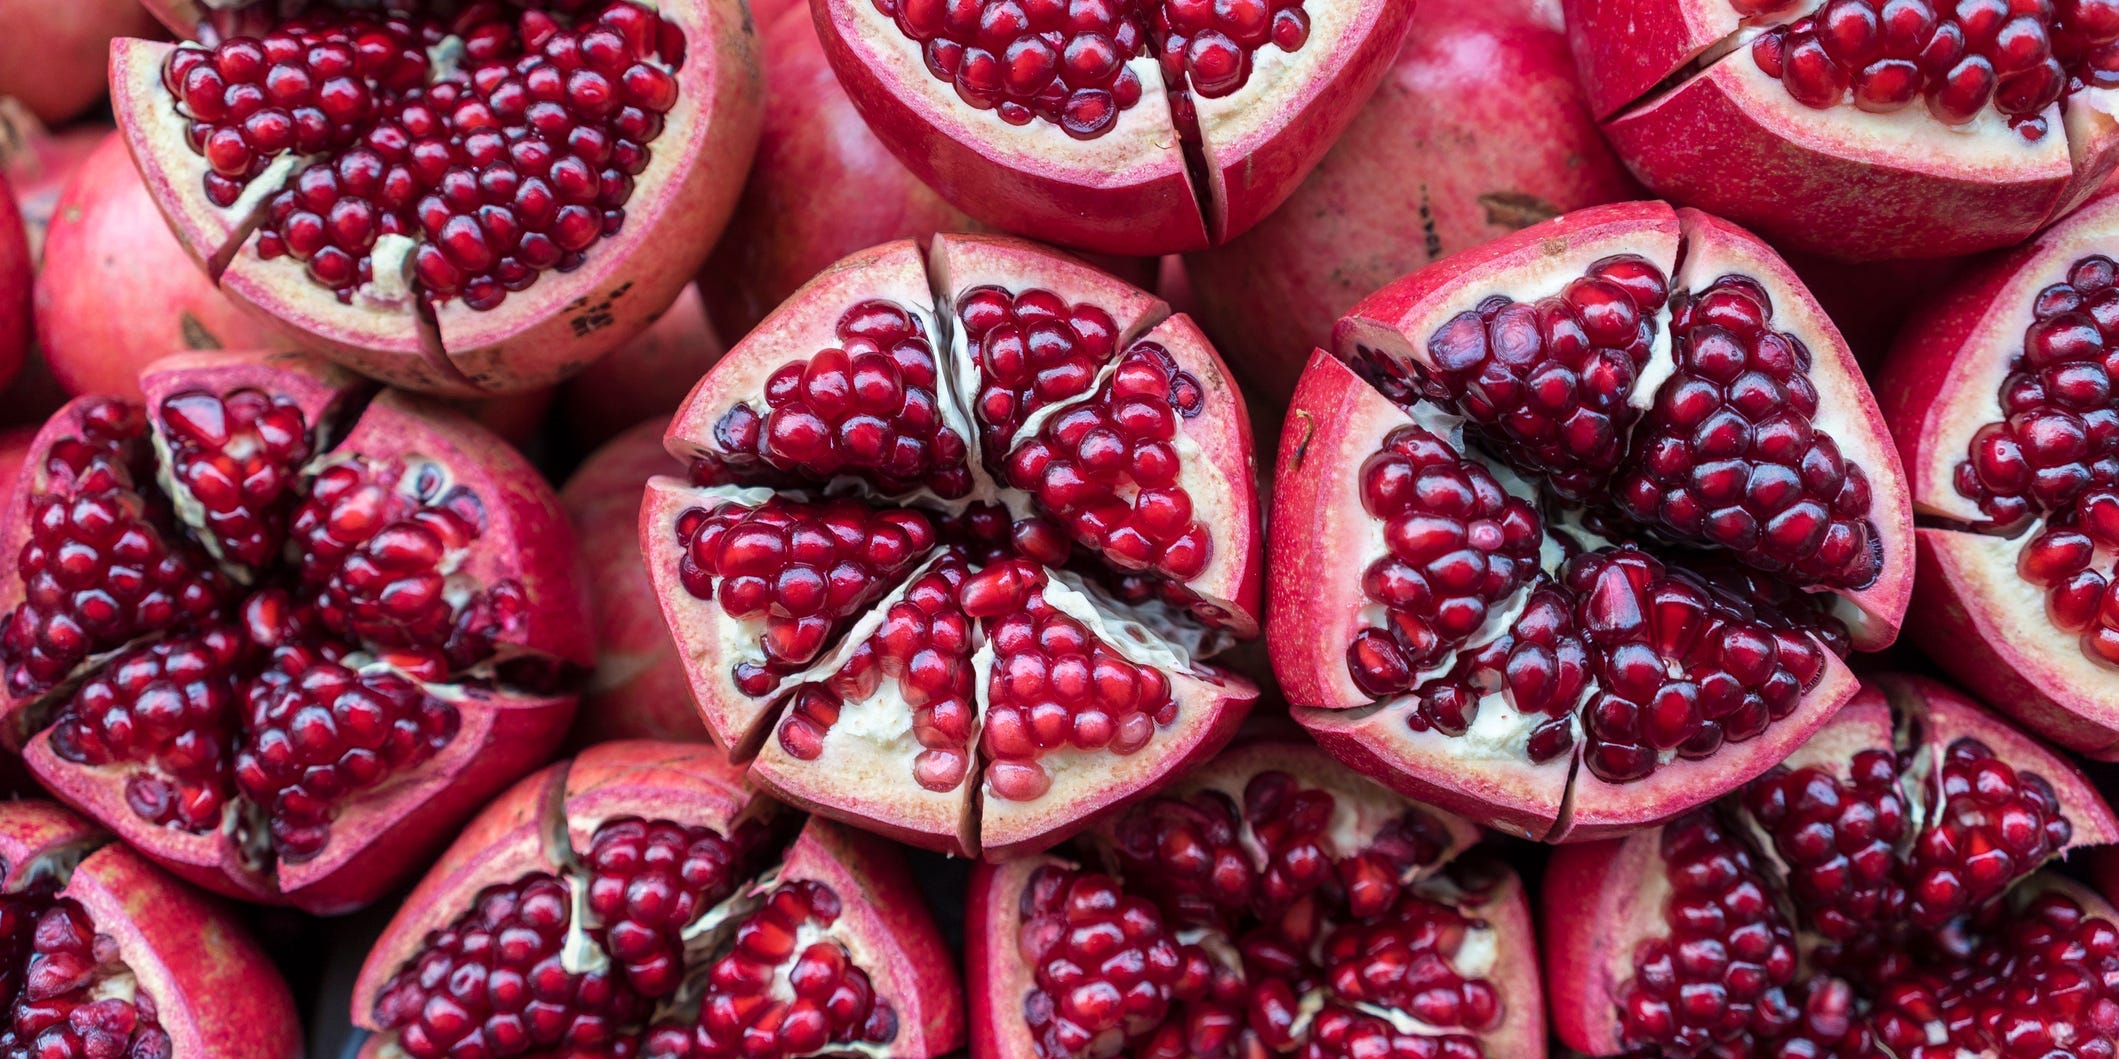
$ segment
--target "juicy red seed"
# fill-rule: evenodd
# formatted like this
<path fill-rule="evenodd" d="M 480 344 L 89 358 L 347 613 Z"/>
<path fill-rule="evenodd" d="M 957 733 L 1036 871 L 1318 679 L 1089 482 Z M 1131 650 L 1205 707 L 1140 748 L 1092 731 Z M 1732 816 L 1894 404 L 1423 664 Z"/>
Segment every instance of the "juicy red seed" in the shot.
<path fill-rule="evenodd" d="M 683 929 L 736 890 L 759 837 L 757 825 L 749 825 L 733 836 L 724 836 L 710 828 L 628 817 L 607 821 L 598 827 L 582 860 L 589 873 L 585 903 L 600 924 L 602 945 L 623 968 L 628 985 L 643 998 L 671 996 L 682 983 L 685 966 Z"/>
<path fill-rule="evenodd" d="M 614 0 L 560 24 L 549 11 L 476 10 L 475 17 L 453 23 L 420 14 L 345 12 L 289 19 L 261 37 L 235 36 L 211 46 L 188 44 L 171 53 L 162 78 L 208 166 L 204 190 L 214 204 L 229 208 L 276 159 L 291 152 L 317 158 L 264 200 L 267 217 L 256 244 L 262 257 L 294 256 L 311 278 L 348 304 L 373 278 L 372 253 L 385 236 L 413 239 L 412 276 L 427 299 L 489 310 L 548 270 L 578 268 L 589 246 L 620 229 L 633 185 L 677 100 L 683 33 L 632 0 Z M 451 37 L 464 42 L 463 61 L 452 68 L 431 66 L 428 54 Z"/>
<path fill-rule="evenodd" d="M 71 898 L 54 898 L 46 887 L 0 897 L 0 943 L 9 952 L 9 965 L 0 974 L 9 1003 L 4 1028 L 0 1028 L 0 1054 L 31 1056 L 106 1056 L 118 1059 L 170 1059 L 174 1041 L 161 1026 L 151 992 L 132 993 L 132 976 L 111 936 L 98 933 L 87 909 Z"/>
<path fill-rule="evenodd" d="M 955 309 L 964 338 L 980 371 L 974 409 L 981 428 L 980 442 L 995 468 L 1024 421 L 1041 407 L 1080 396 L 1091 389 L 1101 368 L 1117 354 L 1117 324 L 1104 310 L 1088 304 L 1068 306 L 1053 292 L 1035 288 L 1013 293 L 996 286 L 978 286 L 959 294 Z"/>
<path fill-rule="evenodd" d="M 1901 876 L 1897 849 L 1910 827 L 1908 801 L 1899 786 L 1898 764 L 1889 748 L 1858 751 L 1842 778 L 1823 768 L 1788 769 L 1778 766 L 1744 788 L 1742 804 L 1772 840 L 1774 850 L 1787 866 L 1789 888 L 1806 923 L 1826 939 L 1816 957 L 1827 967 L 1840 968 L 1842 949 L 1859 948 L 1874 940 L 1870 935 L 1900 921 L 1907 911 L 1907 892 Z"/>
<path fill-rule="evenodd" d="M 51 730 L 52 750 L 63 759 L 88 766 L 131 764 L 125 790 L 130 808 L 146 820 L 195 832 L 212 832 L 223 824 L 223 810 L 232 795 L 227 776 L 240 714 L 237 684 L 249 647 L 236 630 L 220 627 L 195 636 L 177 637 L 120 652 L 81 684 L 55 718 Z"/>
<path fill-rule="evenodd" d="M 157 416 L 169 439 L 169 475 L 202 507 L 205 526 L 219 554 L 244 566 L 259 569 L 277 560 L 283 541 L 287 507 L 291 506 L 299 473 L 312 454 L 313 443 L 303 411 L 289 400 L 272 398 L 256 390 L 241 390 L 224 396 L 193 390 L 163 400 Z"/>

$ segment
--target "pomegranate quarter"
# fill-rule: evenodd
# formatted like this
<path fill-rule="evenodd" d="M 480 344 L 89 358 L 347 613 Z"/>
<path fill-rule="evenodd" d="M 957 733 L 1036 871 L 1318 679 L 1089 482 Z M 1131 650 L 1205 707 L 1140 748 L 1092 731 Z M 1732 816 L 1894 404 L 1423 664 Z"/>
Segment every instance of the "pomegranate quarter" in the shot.
<path fill-rule="evenodd" d="M 358 907 L 406 881 L 479 804 L 547 759 L 566 730 L 576 703 L 561 678 L 594 660 L 570 529 L 548 486 L 518 453 L 474 424 L 423 400 L 365 385 L 335 366 L 293 355 L 190 354 L 159 361 L 142 376 L 143 403 L 91 396 L 68 403 L 41 428 L 0 524 L 0 730 L 42 784 L 178 875 L 226 895 L 332 913 Z"/>
<path fill-rule="evenodd" d="M 652 480 L 641 513 L 642 548 L 708 730 L 752 765 L 751 778 L 789 801 L 920 846 L 972 855 L 1047 847 L 1100 811 L 1163 783 L 1225 743 L 1259 692 L 1247 681 L 1201 660 L 1234 637 L 1256 634 L 1261 571 L 1250 429 L 1243 400 L 1197 326 L 1148 294 L 1056 253 L 1014 239 L 941 235 L 925 257 L 911 241 L 884 244 L 840 261 L 795 294 L 699 381 L 664 438 L 689 477 Z"/>
<path fill-rule="evenodd" d="M 864 0 L 810 0 L 830 63 L 871 129 L 905 165 L 956 206 L 993 227 L 1078 248 L 1113 254 L 1150 255 L 1199 249 L 1242 233 L 1279 206 L 1327 150 L 1378 85 L 1406 37 L 1413 0 Z"/>
<path fill-rule="evenodd" d="M 1270 530 L 1268 650 L 1298 720 L 1337 756 L 1402 792 L 1513 833 L 1552 841 L 1633 829 L 1703 803 L 1771 767 L 1833 714 L 1855 689 L 1841 654 L 1890 644 L 1906 609 L 1913 570 L 1911 517 L 1902 472 L 1873 400 L 1838 333 L 1786 266 L 1757 238 L 1706 215 L 1650 202 L 1587 208 L 1446 259 L 1391 284 L 1357 305 L 1335 330 L 1341 360 L 1317 352 L 1298 384 L 1281 443 Z"/>
<path fill-rule="evenodd" d="M 967 926 L 974 1056 L 984 1059 L 1227 1059 L 1278 1054 L 1318 1059 L 1543 1059 L 1546 1033 L 1528 898 L 1521 882 L 1497 861 L 1467 852 L 1479 831 L 1460 818 L 1407 801 L 1349 772 L 1311 745 L 1248 744 L 1227 752 L 1167 792 L 1131 807 L 1086 834 L 1065 857 L 1058 854 L 974 867 Z"/>
<path fill-rule="evenodd" d="M 2119 554 L 2119 401 L 2112 384 L 2119 362 L 2119 198 L 2096 202 L 2026 246 L 1969 274 L 1914 316 L 1902 332 L 1881 381 L 1878 397 L 1895 425 L 1919 517 L 1919 573 L 1910 632 L 1939 664 L 1977 693 L 2055 742 L 2096 758 L 2119 759 Z"/>
<path fill-rule="evenodd" d="M 2099 0 L 1565 0 L 1573 47 L 1591 106 L 1615 149 L 1651 192 L 1746 224 L 1783 247 L 1849 260 L 1941 257 L 2017 243 L 2075 207 L 2100 187 L 2118 159 L 2119 3 Z"/>
<path fill-rule="evenodd" d="M 157 202 L 182 243 L 231 298 L 304 335 L 309 348 L 405 388 L 463 396 L 534 389 L 554 382 L 638 334 L 673 302 L 701 263 L 727 218 L 757 139 L 761 90 L 751 25 L 739 0 L 400 0 L 387 6 L 332 0 L 299 4 L 149 0 L 184 41 L 171 44 L 124 38 L 111 46 L 111 84 L 117 120 Z"/>
<path fill-rule="evenodd" d="M 86 821 L 52 802 L 11 800 L 0 804 L 0 985 L 0 1054 L 45 1059 L 287 1059 L 302 1054 L 301 1030 L 288 987 L 230 910 L 182 884 Z"/>
<path fill-rule="evenodd" d="M 743 785 L 741 772 L 713 747 L 635 742 L 604 744 L 525 780 L 485 809 L 407 899 L 367 957 L 354 988 L 353 1021 L 370 1032 L 363 1059 L 453 1059 L 464 1056 L 653 1057 L 657 1059 L 775 1059 L 836 1054 L 931 1059 L 959 1050 L 964 1042 L 963 994 L 954 961 L 895 847 L 827 821 L 801 819 Z"/>
<path fill-rule="evenodd" d="M 1548 866 L 1543 893 L 1546 965 L 1556 1032 L 1567 1045 L 1592 1055 L 1950 1059 L 1973 1056 L 2101 1059 L 2119 1049 L 2119 916 L 2103 896 L 2041 866 L 2071 850 L 2119 841 L 2119 823 L 2081 774 L 2057 755 L 1945 686 L 1922 680 L 1882 676 L 1784 762 L 1723 800 L 1631 837 L 1562 848 Z"/>

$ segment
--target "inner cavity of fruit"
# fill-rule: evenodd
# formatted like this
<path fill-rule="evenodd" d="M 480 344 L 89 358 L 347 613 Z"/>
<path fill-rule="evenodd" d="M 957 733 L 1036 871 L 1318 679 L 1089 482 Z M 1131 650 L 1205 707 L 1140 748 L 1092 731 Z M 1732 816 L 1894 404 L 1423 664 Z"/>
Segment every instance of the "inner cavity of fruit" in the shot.
<path fill-rule="evenodd" d="M 1751 40 L 1750 54 L 1760 70 L 1781 81 L 1791 97 L 1808 107 L 1822 109 L 1849 104 L 1869 113 L 1893 113 L 1924 101 L 1929 115 L 1950 126 L 1969 125 L 1991 110 L 2027 140 L 2041 140 L 2049 131 L 2046 110 L 2083 87 L 2119 87 L 2119 4 L 2106 0 L 2076 0 L 2062 4 L 2012 3 L 2007 0 L 1968 0 L 1953 6 L 1924 0 L 1831 0 L 1798 18 L 1769 27 Z M 1747 17 L 1776 19 L 1778 4 L 1731 0 L 1733 7 Z"/>
<path fill-rule="evenodd" d="M 1478 916 L 1482 888 L 1468 877 L 1437 885 L 1403 881 L 1438 866 L 1451 841 L 1441 822 L 1414 807 L 1386 825 L 1366 849 L 1340 849 L 1331 830 L 1336 798 L 1281 772 L 1263 772 L 1248 780 L 1240 803 L 1219 791 L 1154 799 L 1128 810 L 1110 829 L 1109 872 L 1047 863 L 1030 875 L 1021 894 L 1017 946 L 1031 974 L 1021 1011 L 1040 1059 L 1112 1055 L 1159 1056 L 1246 1054 L 1246 1049 L 1319 1056 L 1483 1056 L 1477 1034 L 1500 1026 L 1506 1002 L 1489 979 L 1493 929 Z"/>
<path fill-rule="evenodd" d="M 324 850 L 339 805 L 430 758 L 454 739 L 461 721 L 449 687 L 494 659 L 493 637 L 512 629 L 523 588 L 510 578 L 483 587 L 464 585 L 452 572 L 483 526 L 478 496 L 433 463 L 331 452 L 319 467 L 310 454 L 329 447 L 300 405 L 242 387 L 223 393 L 199 388 L 160 399 L 152 426 L 141 408 L 112 398 L 79 400 L 58 415 L 65 428 L 25 475 L 28 538 L 14 557 L 25 597 L 0 623 L 0 664 L 9 698 L 33 708 L 17 720 L 50 727 L 50 747 L 59 760 L 120 777 L 126 805 L 145 821 L 196 833 L 265 831 L 282 861 L 303 862 Z"/>
<path fill-rule="evenodd" d="M 1269 47 L 1292 54 L 1307 42 L 1310 26 L 1302 0 L 875 0 L 877 9 L 920 49 L 931 76 L 951 84 L 962 101 L 1017 126 L 1043 120 L 1076 139 L 1093 139 L 1111 131 L 1122 112 L 1138 104 L 1144 89 L 1138 72 L 1127 64 L 1136 58 L 1155 57 L 1181 135 L 1196 141 L 1199 132 L 1192 97 L 1221 98 L 1239 91 L 1250 79 L 1255 55 Z"/>
<path fill-rule="evenodd" d="M 586 855 L 557 874 L 541 872 L 483 890 L 454 922 L 429 934 L 421 950 L 382 988 L 375 1018 L 407 1054 L 422 1059 L 469 1054 L 557 1053 L 683 1057 L 795 1056 L 887 1046 L 898 1035 L 896 1014 L 834 929 L 844 911 L 839 894 L 813 879 L 759 884 L 756 877 L 774 844 L 765 826 L 751 821 L 725 836 L 711 828 L 628 817 L 605 822 L 593 832 Z M 453 984 L 473 979 L 485 987 L 467 992 Z M 585 945 L 598 955 L 586 960 L 574 954 Z M 700 924 L 728 920 L 710 934 Z"/>
<path fill-rule="evenodd" d="M 644 3 L 526 6 L 485 1 L 445 19 L 426 10 L 317 8 L 260 36 L 233 36 L 212 45 L 180 44 L 163 67 L 163 82 L 186 125 L 187 143 L 207 162 L 203 192 L 218 207 L 233 207 L 284 157 L 296 168 L 262 199 L 256 249 L 266 259 L 291 256 L 314 282 L 348 303 L 372 283 L 385 290 L 410 285 L 431 303 L 460 299 L 472 309 L 490 310 L 549 271 L 579 268 L 593 244 L 620 231 L 627 202 L 678 97 L 685 35 Z"/>
<path fill-rule="evenodd" d="M 2119 589 L 2113 586 L 2114 558 L 2119 548 L 2119 397 L 2113 393 L 2113 374 L 2119 365 L 2119 293 L 2112 259 L 2099 255 L 2077 260 L 2064 280 L 2038 291 L 2021 352 L 2013 357 L 1998 396 L 2004 419 L 1980 426 L 1953 477 L 1957 493 L 1975 501 L 1986 520 L 1977 528 L 2012 535 L 2028 532 L 2017 565 L 2025 579 L 2045 590 L 2048 616 L 2060 629 L 2077 636 L 2084 655 L 2106 665 L 2119 665 Z"/>
<path fill-rule="evenodd" d="M 106 1056 L 115 1059 L 169 1059 L 175 1053 L 172 1038 L 160 1025 L 153 997 L 140 989 L 112 937 L 97 933 L 92 918 L 79 902 L 38 888 L 0 897 L 0 1019 L 0 1054 L 31 1056 Z"/>
<path fill-rule="evenodd" d="M 2119 1032 L 2119 930 L 2060 892 L 2010 898 L 2007 891 L 2066 846 L 2072 830 L 2051 787 L 2034 772 L 2016 770 L 1976 739 L 1958 738 L 1943 749 L 1940 782 L 1925 781 L 1913 757 L 1883 746 L 1858 751 L 1845 766 L 1777 767 L 1718 809 L 1700 810 L 1664 828 L 1661 838 L 1668 932 L 1642 941 L 1633 955 L 1632 976 L 1618 990 L 1622 1034 L 1629 1046 L 1659 1048 L 1672 1055 L 1907 1055 L 1948 1054 L 2101 1054 Z"/>

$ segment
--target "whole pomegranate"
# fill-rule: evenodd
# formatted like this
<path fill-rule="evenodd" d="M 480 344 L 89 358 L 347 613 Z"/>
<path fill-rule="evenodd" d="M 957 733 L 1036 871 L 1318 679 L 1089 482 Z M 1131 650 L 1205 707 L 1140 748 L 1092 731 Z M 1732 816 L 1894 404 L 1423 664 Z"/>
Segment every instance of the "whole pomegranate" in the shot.
<path fill-rule="evenodd" d="M 685 666 L 675 648 L 643 556 L 638 518 L 643 490 L 650 479 L 669 470 L 669 457 L 661 445 L 667 420 L 659 418 L 637 424 L 594 451 L 565 483 L 558 496 L 573 525 L 587 569 L 591 617 L 599 653 L 595 669 L 584 686 L 571 741 L 583 745 L 616 739 L 706 740 L 707 734 L 691 698 Z"/>
<path fill-rule="evenodd" d="M 186 41 L 174 45 L 127 39 L 112 45 L 111 81 L 118 122 L 155 198 L 181 242 L 232 299 L 302 334 L 306 346 L 389 383 L 462 397 L 551 385 L 641 332 L 679 296 L 726 220 L 756 140 L 760 92 L 752 30 L 739 0 L 652 4 L 639 0 L 402 0 L 386 5 L 330 0 L 293 4 L 219 2 L 202 11 L 186 0 L 149 0 Z"/>
<path fill-rule="evenodd" d="M 1227 244 L 1184 256 L 1202 323 L 1253 392 L 1284 402 L 1292 392 L 1308 350 L 1328 338 L 1335 321 L 1367 293 L 1437 258 L 1492 240 L 1574 209 L 1639 197 L 1637 188 L 1603 141 L 1578 86 L 1555 5 L 1538 0 L 1419 0 L 1415 25 L 1377 92 L 1285 205 Z"/>
<path fill-rule="evenodd" d="M 56 131 L 48 130 L 14 100 L 0 98 L 0 176 L 10 181 L 27 230 L 33 258 L 41 259 L 43 240 L 61 194 L 78 167 L 102 143 L 110 128 L 107 122 L 79 121 Z"/>
<path fill-rule="evenodd" d="M 1782 261 L 1757 238 L 1710 216 L 1651 202 L 1587 208 L 1452 256 L 1387 286 L 1355 307 L 1336 329 L 1338 356 L 1313 354 L 1283 428 L 1270 529 L 1268 649 L 1297 719 L 1338 756 L 1403 792 L 1520 835 L 1556 841 L 1635 829 L 1704 802 L 1771 767 L 1829 718 L 1855 689 L 1841 654 L 1890 644 L 1908 603 L 1913 537 L 1903 474 L 1867 386 L 1833 326 Z"/>
<path fill-rule="evenodd" d="M 1901 333 L 1877 391 L 1897 434 L 1917 512 L 1920 574 L 1908 630 L 1938 664 L 1978 694 L 2055 742 L 2095 757 L 2119 759 L 2119 705 L 2109 691 L 2119 680 L 2119 552 L 2119 403 L 2107 347 L 2119 351 L 2119 267 L 2110 242 L 2119 232 L 2119 200 L 2105 197 L 2025 246 L 1967 273 L 1917 314 Z"/>
<path fill-rule="evenodd" d="M 1543 891 L 1546 966 L 1556 1030 L 1567 1045 L 1593 1055 L 1927 1059 L 1976 1056 L 2106 1057 L 2119 1045 L 2119 916 L 2103 896 L 2041 866 L 2073 849 L 2119 840 L 2119 822 L 2071 764 L 1970 701 L 1934 681 L 1881 676 L 1789 759 L 1720 801 L 1626 838 L 1561 848 L 1548 866 Z"/>
<path fill-rule="evenodd" d="M 281 1059 L 302 1054 L 300 1030 L 288 986 L 230 910 L 178 881 L 82 818 L 48 801 L 0 801 L 0 1054 L 47 1059 Z"/>
<path fill-rule="evenodd" d="M 600 445 L 646 419 L 666 420 L 693 383 L 725 352 L 725 346 L 708 317 L 697 284 L 686 287 L 676 302 L 646 330 L 563 383 L 559 395 L 560 412 L 573 441 L 585 445 Z"/>
<path fill-rule="evenodd" d="M 2119 2 L 2071 0 L 2057 4 L 1972 0 L 1566 0 L 1567 23 L 1591 108 L 1625 164 L 1656 194 L 1730 218 L 1791 249 L 1856 261 L 1955 255 L 2017 243 L 2069 211 L 2099 188 L 2119 161 L 2119 123 L 2111 118 L 2119 79 Z"/>
<path fill-rule="evenodd" d="M 485 809 L 406 900 L 366 959 L 354 990 L 353 1021 L 371 1032 L 365 1057 L 550 1056 L 652 1056 L 661 1059 L 867 1055 L 930 1059 L 963 1047 L 963 996 L 953 959 L 897 851 L 877 839 L 820 819 L 803 822 L 752 791 L 720 751 L 708 745 L 607 743 L 526 779 Z"/>
<path fill-rule="evenodd" d="M 0 175 L 0 388 L 4 388 L 17 372 L 28 352 L 32 337 L 30 308 L 35 265 L 22 216 L 16 205 L 12 190 L 4 175 Z"/>
<path fill-rule="evenodd" d="M 0 23 L 10 28 L 0 39 L 0 97 L 13 97 L 43 122 L 54 125 L 82 114 L 104 97 L 109 43 L 113 38 L 156 34 L 155 20 L 137 0 L 80 0 L 54 4 L 44 0 L 0 0 Z"/>
<path fill-rule="evenodd" d="M 1478 830 L 1457 817 L 1400 798 L 1350 773 L 1308 744 L 1252 743 L 1228 751 L 1170 789 L 1100 824 L 1065 852 L 974 867 L 967 922 L 974 1055 L 996 1059 L 1074 1059 L 1104 1057 L 1219 1059 L 1253 1056 L 1541 1059 L 1547 1045 L 1528 898 L 1521 882 L 1499 862 L 1467 852 Z"/>
<path fill-rule="evenodd" d="M 480 803 L 548 758 L 569 725 L 576 699 L 561 686 L 569 668 L 593 660 L 571 533 L 551 491 L 518 453 L 470 422 L 426 401 L 366 385 L 330 364 L 292 355 L 185 355 L 159 361 L 141 378 L 142 400 L 79 397 L 43 425 L 0 527 L 0 730 L 45 786 L 181 877 L 232 896 L 333 913 L 359 906 L 407 879 Z"/>
<path fill-rule="evenodd" d="M 1098 811 L 1164 783 L 1227 740 L 1258 693 L 1250 682 L 1201 660 L 1235 636 L 1255 635 L 1261 565 L 1248 412 L 1219 358 L 1192 322 L 1145 292 L 1037 245 L 996 237 L 943 235 L 925 256 L 912 241 L 883 244 L 838 262 L 789 299 L 702 378 L 670 426 L 664 445 L 688 464 L 688 476 L 651 481 L 639 524 L 649 571 L 708 729 L 770 790 L 797 804 L 931 849 L 996 854 L 1051 845 Z"/>
<path fill-rule="evenodd" d="M 34 303 L 38 342 L 47 368 L 68 394 L 107 394 L 138 400 L 140 371 L 173 352 L 274 348 L 290 344 L 288 332 L 241 309 L 192 264 L 181 244 L 170 234 L 120 136 L 110 132 L 77 167 L 56 204 L 45 237 L 42 266 L 36 278 Z"/>
<path fill-rule="evenodd" d="M 1349 0 L 1326 9 L 1297 0 L 966 0 L 810 0 L 827 58 L 870 128 L 903 163 L 947 200 L 987 225 L 1081 249 L 1115 254 L 1152 255 L 1199 249 L 1241 234 L 1281 205 L 1379 84 L 1404 39 L 1414 5 L 1404 0 Z"/>

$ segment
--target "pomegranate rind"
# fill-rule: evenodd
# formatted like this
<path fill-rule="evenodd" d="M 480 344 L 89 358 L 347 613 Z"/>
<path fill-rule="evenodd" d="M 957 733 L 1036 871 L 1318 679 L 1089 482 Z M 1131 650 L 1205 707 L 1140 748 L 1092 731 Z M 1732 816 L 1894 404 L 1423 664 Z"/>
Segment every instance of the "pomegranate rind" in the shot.
<path fill-rule="evenodd" d="M 1022 896 L 1035 873 L 1044 866 L 1067 867 L 1068 862 L 1054 855 L 1022 858 L 999 864 L 984 862 L 974 863 L 965 902 L 965 969 L 973 987 L 968 993 L 972 1053 L 992 1059 L 1043 1059 L 1025 1031 L 1022 999 L 1036 988 L 1034 974 L 1021 956 L 1019 941 L 1022 919 Z"/>
<path fill-rule="evenodd" d="M 248 240 L 264 202 L 301 163 L 290 155 L 251 183 L 233 206 L 223 210 L 206 199 L 200 183 L 207 163 L 185 145 L 184 120 L 161 81 L 163 65 L 175 45 L 129 39 L 112 41 L 113 110 L 149 188 L 182 243 L 234 301 L 303 334 L 309 347 L 374 377 L 411 389 L 460 396 L 531 390 L 552 384 L 644 331 L 671 304 L 701 265 L 732 210 L 758 136 L 763 92 L 753 25 L 739 0 L 703 0 L 659 12 L 686 34 L 686 60 L 675 72 L 680 94 L 654 144 L 655 163 L 637 177 L 622 229 L 591 246 L 586 265 L 570 273 L 548 272 L 497 310 L 480 312 L 453 298 L 434 306 L 431 320 L 422 320 L 422 296 L 401 283 L 367 283 L 348 305 L 313 283 L 293 256 L 264 260 Z M 172 16 L 183 25 L 197 12 Z"/>
<path fill-rule="evenodd" d="M 1979 267 L 1928 302 L 1903 328 L 1878 379 L 1877 395 L 1888 421 L 1904 425 L 1896 434 L 1915 512 L 1933 520 L 1917 530 L 1918 566 L 1908 628 L 1913 640 L 1954 679 L 2050 740 L 2097 759 L 2119 759 L 2119 705 L 2107 691 L 2113 671 L 2084 654 L 2075 640 L 2056 629 L 2047 613 L 2043 591 L 2017 573 L 2017 557 L 2028 536 L 2011 538 L 1964 528 L 1985 521 L 1975 501 L 1956 492 L 1953 475 L 1982 425 L 2004 421 L 1999 395 L 2013 359 L 2020 354 L 2038 290 L 2064 279 L 2073 261 L 2106 252 L 2119 234 L 2119 197 L 2095 201 L 2021 248 Z"/>
<path fill-rule="evenodd" d="M 707 826 L 726 834 L 747 813 L 767 809 L 744 781 L 743 770 L 730 762 L 724 753 L 707 745 L 628 741 L 593 746 L 574 758 L 567 768 L 564 807 L 564 824 L 569 848 L 576 854 L 589 850 L 595 830 L 610 819 L 629 815 L 668 820 L 686 826 Z"/>
<path fill-rule="evenodd" d="M 842 706 L 841 721 L 870 712 L 885 712 L 905 718 L 905 732 L 869 738 L 846 731 L 847 725 L 835 724 L 825 732 L 815 759 L 801 760 L 788 753 L 775 738 L 766 738 L 751 766 L 750 777 L 777 799 L 820 816 L 841 820 L 904 844 L 956 856 L 975 857 L 979 851 L 976 777 L 969 769 L 955 787 L 945 791 L 928 790 L 913 779 L 914 745 L 910 737 L 909 708 L 894 694 Z M 978 738 L 976 726 L 964 753 L 971 754 Z"/>
<path fill-rule="evenodd" d="M 708 495 L 672 478 L 656 477 L 647 483 L 640 515 L 640 549 L 687 678 L 690 696 L 706 729 L 740 761 L 754 755 L 769 726 L 773 694 L 753 698 L 742 693 L 733 682 L 730 670 L 737 660 L 759 652 L 754 641 L 746 642 L 735 632 L 739 622 L 730 618 L 714 601 L 694 599 L 683 586 L 678 572 L 685 552 L 676 530 L 678 518 Z"/>
<path fill-rule="evenodd" d="M 1121 350 L 1172 312 L 1163 299 L 1082 260 L 1027 240 L 1008 236 L 972 234 L 938 234 L 931 242 L 928 263 L 931 284 L 944 311 L 952 312 L 963 292 L 980 285 L 996 285 L 1011 290 L 1040 288 L 1052 291 L 1070 304 L 1090 303 L 1110 314 L 1116 326 Z M 968 352 L 959 351 L 959 356 L 968 364 Z"/>
<path fill-rule="evenodd" d="M 843 902 L 842 914 L 830 929 L 831 936 L 845 945 L 854 964 L 868 972 L 879 1003 L 888 1002 L 898 1016 L 898 1035 L 887 1045 L 888 1055 L 919 1059 L 942 1056 L 964 1047 L 966 1036 L 964 992 L 954 953 L 947 945 L 900 851 L 880 838 L 825 820 L 811 819 L 787 852 L 779 878 L 783 881 L 814 880 L 830 888 Z"/>
<path fill-rule="evenodd" d="M 34 286 L 33 263 L 27 229 L 10 184 L 0 175 L 0 387 L 4 387 L 18 369 L 27 353 L 30 341 L 31 304 Z"/>
<path fill-rule="evenodd" d="M 1593 117 L 1603 121 L 1645 95 L 1718 42 L 1739 29 L 1740 14 L 1725 0 L 1567 0 L 1563 9 L 1571 47 Z M 1619 39 L 1628 42 L 1624 48 L 1612 44 Z"/>

